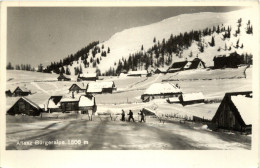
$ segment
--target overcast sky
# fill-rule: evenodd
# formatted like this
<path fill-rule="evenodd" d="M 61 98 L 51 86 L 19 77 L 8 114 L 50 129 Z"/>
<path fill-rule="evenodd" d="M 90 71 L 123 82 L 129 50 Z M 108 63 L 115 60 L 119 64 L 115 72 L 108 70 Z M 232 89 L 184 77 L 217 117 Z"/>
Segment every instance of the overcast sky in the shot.
<path fill-rule="evenodd" d="M 24 64 L 28 63 L 35 67 L 42 62 L 44 66 L 53 61 L 58 61 L 70 54 L 74 54 L 78 50 L 87 45 L 93 41 L 106 41 L 115 33 L 131 27 L 141 26 L 157 22 L 170 17 L 185 13 L 208 12 L 226 12 L 240 9 L 242 7 L 126 7 L 115 8 L 109 7 L 54 7 L 9 7 L 7 12 L 7 61 L 13 64 Z"/>

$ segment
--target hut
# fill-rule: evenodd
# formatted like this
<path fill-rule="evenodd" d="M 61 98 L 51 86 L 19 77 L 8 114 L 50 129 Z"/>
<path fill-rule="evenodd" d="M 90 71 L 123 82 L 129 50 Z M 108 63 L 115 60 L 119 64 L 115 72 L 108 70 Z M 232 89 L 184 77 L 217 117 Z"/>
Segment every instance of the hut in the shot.
<path fill-rule="evenodd" d="M 7 97 L 11 97 L 12 96 L 12 92 L 9 90 L 5 91 L 6 98 Z"/>
<path fill-rule="evenodd" d="M 147 88 L 143 95 L 141 95 L 141 99 L 145 102 L 147 102 L 154 99 L 163 99 L 173 97 L 179 97 L 182 93 L 180 88 L 173 84 L 169 83 L 155 83 L 151 85 Z"/>
<path fill-rule="evenodd" d="M 89 94 L 85 95 L 83 95 L 79 98 L 79 102 L 78 107 L 79 105 L 79 112 L 82 114 L 91 114 L 95 113 L 97 108 L 95 100 L 95 97 L 93 95 Z"/>
<path fill-rule="evenodd" d="M 19 98 L 16 102 L 7 112 L 7 114 L 11 115 L 22 114 L 33 116 L 39 116 L 42 110 L 41 109 L 37 104 L 28 99 L 24 97 L 20 97 L 22 98 Z"/>
<path fill-rule="evenodd" d="M 20 87 L 18 86 L 13 92 L 13 96 L 27 96 L 32 93 L 31 92 L 30 90 L 29 90 L 25 87 Z"/>
<path fill-rule="evenodd" d="M 255 112 L 256 112 L 253 105 L 252 92 L 253 91 L 249 91 L 247 92 L 238 92 L 226 93 L 213 118 L 212 119 L 212 123 L 218 128 L 226 129 L 230 130 L 234 130 L 243 132 L 247 132 L 251 133 L 252 125 L 253 118 L 255 117 Z"/>
<path fill-rule="evenodd" d="M 90 94 L 97 94 L 108 93 L 112 93 L 115 89 L 116 91 L 115 83 L 112 81 L 108 81 L 106 82 L 92 82 L 88 83 L 86 90 L 87 93 Z"/>
<path fill-rule="evenodd" d="M 142 70 L 138 71 L 129 71 L 127 75 L 127 76 L 138 77 L 146 77 L 148 74 L 147 70 Z"/>
<path fill-rule="evenodd" d="M 186 93 L 181 95 L 179 99 L 180 99 L 180 102 L 184 105 L 194 104 L 197 103 L 204 103 L 204 97 L 203 93 L 199 92 L 197 93 Z"/>
<path fill-rule="evenodd" d="M 81 92 L 85 92 L 86 90 L 87 84 L 81 83 L 74 83 L 74 85 L 73 83 L 69 89 L 69 92 L 74 92 L 78 93 Z"/>
<path fill-rule="evenodd" d="M 206 68 L 205 64 L 201 59 L 197 58 L 196 58 L 192 60 L 190 64 L 191 65 L 187 64 L 185 65 L 184 69 L 205 69 Z M 189 67 L 186 66 L 189 65 Z"/>
<path fill-rule="evenodd" d="M 47 107 L 47 111 L 51 113 L 52 112 L 60 112 L 62 111 L 60 102 L 62 98 L 62 96 L 51 96 L 48 100 Z"/>
<path fill-rule="evenodd" d="M 78 77 L 77 81 L 95 81 L 99 78 L 98 77 L 97 73 L 82 73 L 84 74 L 79 74 Z"/>
<path fill-rule="evenodd" d="M 70 81 L 72 79 L 67 77 L 62 73 L 58 76 L 57 80 L 58 78 L 58 81 Z"/>

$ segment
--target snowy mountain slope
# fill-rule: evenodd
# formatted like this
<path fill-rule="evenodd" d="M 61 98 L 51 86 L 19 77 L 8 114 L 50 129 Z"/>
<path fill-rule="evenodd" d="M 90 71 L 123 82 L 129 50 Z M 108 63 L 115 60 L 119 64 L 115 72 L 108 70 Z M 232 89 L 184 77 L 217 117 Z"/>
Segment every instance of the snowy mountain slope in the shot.
<path fill-rule="evenodd" d="M 107 53 L 107 57 L 101 57 L 101 53 L 97 53 L 94 59 L 95 61 L 98 57 L 101 63 L 96 65 L 101 71 L 102 73 L 106 71 L 111 67 L 116 67 L 114 63 L 117 63 L 120 58 L 128 58 L 129 55 L 140 51 L 142 44 L 145 51 L 154 45 L 153 41 L 154 37 L 161 42 L 164 37 L 167 41 L 171 34 L 175 35 L 193 30 L 202 30 L 206 28 L 211 28 L 214 26 L 222 25 L 226 27 L 231 25 L 232 29 L 230 39 L 222 40 L 222 34 L 214 34 L 216 46 L 212 47 L 206 45 L 211 41 L 211 36 L 208 36 L 201 38 L 205 45 L 205 50 L 202 54 L 198 49 L 197 43 L 193 42 L 192 46 L 188 49 L 184 49 L 182 58 L 174 57 L 173 62 L 186 59 L 194 59 L 197 55 L 206 62 L 206 66 L 211 66 L 213 63 L 213 58 L 215 55 L 226 54 L 236 51 L 239 53 L 250 53 L 254 55 L 257 53 L 256 48 L 257 43 L 255 43 L 257 36 L 255 31 L 253 35 L 244 33 L 247 21 L 250 20 L 250 21 L 256 31 L 257 22 L 254 16 L 257 12 L 252 9 L 245 9 L 236 11 L 224 13 L 213 13 L 209 12 L 190 14 L 185 14 L 166 19 L 162 21 L 148 25 L 124 30 L 115 34 L 108 40 L 98 45 L 101 48 L 103 44 L 105 48 L 100 51 L 107 51 L 108 47 L 110 48 L 110 53 Z M 242 18 L 241 34 L 235 37 L 233 35 L 237 28 L 237 19 Z M 243 44 L 243 49 L 235 49 L 233 46 L 231 51 L 224 51 L 225 43 L 228 47 L 236 45 L 238 38 L 241 46 Z M 84 67 L 83 63 L 80 59 L 78 62 L 74 61 L 72 66 L 69 66 L 71 73 L 74 74 L 74 67 L 78 67 L 81 65 L 84 72 Z M 90 50 L 87 61 L 90 62 L 92 55 Z M 193 57 L 188 57 L 188 56 L 192 50 Z M 220 47 L 221 51 L 217 51 Z"/>

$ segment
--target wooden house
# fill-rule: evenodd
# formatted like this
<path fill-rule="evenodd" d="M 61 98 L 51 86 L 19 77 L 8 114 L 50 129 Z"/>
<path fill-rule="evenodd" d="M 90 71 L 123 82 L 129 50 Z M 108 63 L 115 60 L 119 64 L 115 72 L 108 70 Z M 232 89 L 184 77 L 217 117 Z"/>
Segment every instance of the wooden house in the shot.
<path fill-rule="evenodd" d="M 186 105 L 198 103 L 204 103 L 204 97 L 203 93 L 199 92 L 197 93 L 185 93 L 184 95 L 184 93 L 179 97 L 180 101 L 183 105 Z"/>
<path fill-rule="evenodd" d="M 18 86 L 13 92 L 13 96 L 27 96 L 32 93 L 31 92 L 30 90 L 29 90 L 25 87 L 20 87 Z"/>
<path fill-rule="evenodd" d="M 256 109 L 254 109 L 252 97 L 252 92 L 250 91 L 248 92 L 238 92 L 226 93 L 222 101 L 217 110 L 215 115 L 212 119 L 212 123 L 214 123 L 217 128 L 232 130 L 249 132 L 250 134 L 252 127 L 252 121 L 255 116 L 256 115 L 253 115 L 257 113 Z"/>
<path fill-rule="evenodd" d="M 185 65 L 189 62 L 187 61 L 183 61 L 181 62 L 176 62 L 171 65 L 168 70 L 169 73 L 173 73 L 179 71 L 184 70 Z"/>
<path fill-rule="evenodd" d="M 244 58 L 235 52 L 229 55 L 215 56 L 213 60 L 214 62 L 214 67 L 215 69 L 226 68 L 237 68 L 238 66 L 239 65 L 243 63 L 244 62 Z"/>
<path fill-rule="evenodd" d="M 79 101 L 79 112 L 82 114 L 91 114 L 95 113 L 97 108 L 95 100 L 95 97 L 93 95 L 89 94 L 85 95 L 80 96 Z"/>
<path fill-rule="evenodd" d="M 63 113 L 78 112 L 79 108 L 79 97 L 63 97 L 60 102 L 61 108 Z"/>
<path fill-rule="evenodd" d="M 6 98 L 7 97 L 11 97 L 12 96 L 12 92 L 9 90 L 5 91 Z"/>
<path fill-rule="evenodd" d="M 197 58 L 196 58 L 191 61 L 189 61 L 185 60 L 187 61 L 177 62 L 174 63 L 169 67 L 168 72 L 170 72 L 171 73 L 179 71 L 193 69 L 204 69 L 206 68 L 205 64 L 201 59 Z"/>
<path fill-rule="evenodd" d="M 72 79 L 67 77 L 62 73 L 61 73 L 57 79 L 59 80 L 57 81 L 70 81 Z"/>
<path fill-rule="evenodd" d="M 62 96 L 51 96 L 48 100 L 47 107 L 47 111 L 51 113 L 52 112 L 60 112 L 62 111 L 60 102 L 62 98 Z"/>
<path fill-rule="evenodd" d="M 85 92 L 86 90 L 87 84 L 83 83 L 74 83 L 74 85 L 73 83 L 69 89 L 69 92 L 74 92 L 78 93 L 81 92 Z"/>
<path fill-rule="evenodd" d="M 155 83 L 151 85 L 150 85 L 142 95 L 141 94 L 141 99 L 145 102 L 147 102 L 154 99 L 162 99 L 174 97 L 179 97 L 182 93 L 181 89 L 175 85 L 170 83 Z"/>
<path fill-rule="evenodd" d="M 77 80 L 78 81 L 95 81 L 99 78 L 98 77 L 97 73 L 82 73 L 84 74 L 79 74 Z"/>
<path fill-rule="evenodd" d="M 196 58 L 192 60 L 190 66 L 187 68 L 185 67 L 189 64 L 185 64 L 187 65 L 183 68 L 185 69 L 204 69 L 206 68 L 205 64 L 201 59 L 197 58 Z"/>
<path fill-rule="evenodd" d="M 88 83 L 86 90 L 87 93 L 90 94 L 97 94 L 108 93 L 112 93 L 115 89 L 116 91 L 115 83 L 113 81 L 109 81 L 107 82 L 92 82 Z"/>
<path fill-rule="evenodd" d="M 40 107 L 35 103 L 28 99 L 24 97 L 20 97 L 22 98 L 19 98 L 16 102 L 7 112 L 7 114 L 11 115 L 22 114 L 33 116 L 37 116 L 40 115 L 41 111 L 42 111 Z"/>

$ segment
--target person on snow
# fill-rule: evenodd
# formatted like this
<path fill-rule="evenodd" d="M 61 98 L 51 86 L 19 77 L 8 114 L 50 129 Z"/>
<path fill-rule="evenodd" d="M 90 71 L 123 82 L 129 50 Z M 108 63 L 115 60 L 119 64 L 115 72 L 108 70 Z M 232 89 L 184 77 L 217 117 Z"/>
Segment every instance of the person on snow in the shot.
<path fill-rule="evenodd" d="M 132 118 L 133 122 L 135 122 L 133 117 L 133 113 L 132 110 L 129 110 L 129 114 L 127 115 L 129 115 L 128 122 L 129 120 L 129 123 Z"/>
<path fill-rule="evenodd" d="M 122 110 L 121 117 L 122 115 L 121 121 L 125 121 L 125 112 L 122 108 Z"/>
<path fill-rule="evenodd" d="M 141 117 L 140 123 L 141 122 L 143 122 L 141 121 L 145 122 L 145 118 L 144 120 L 145 115 L 143 111 L 141 109 L 139 114 Z"/>

